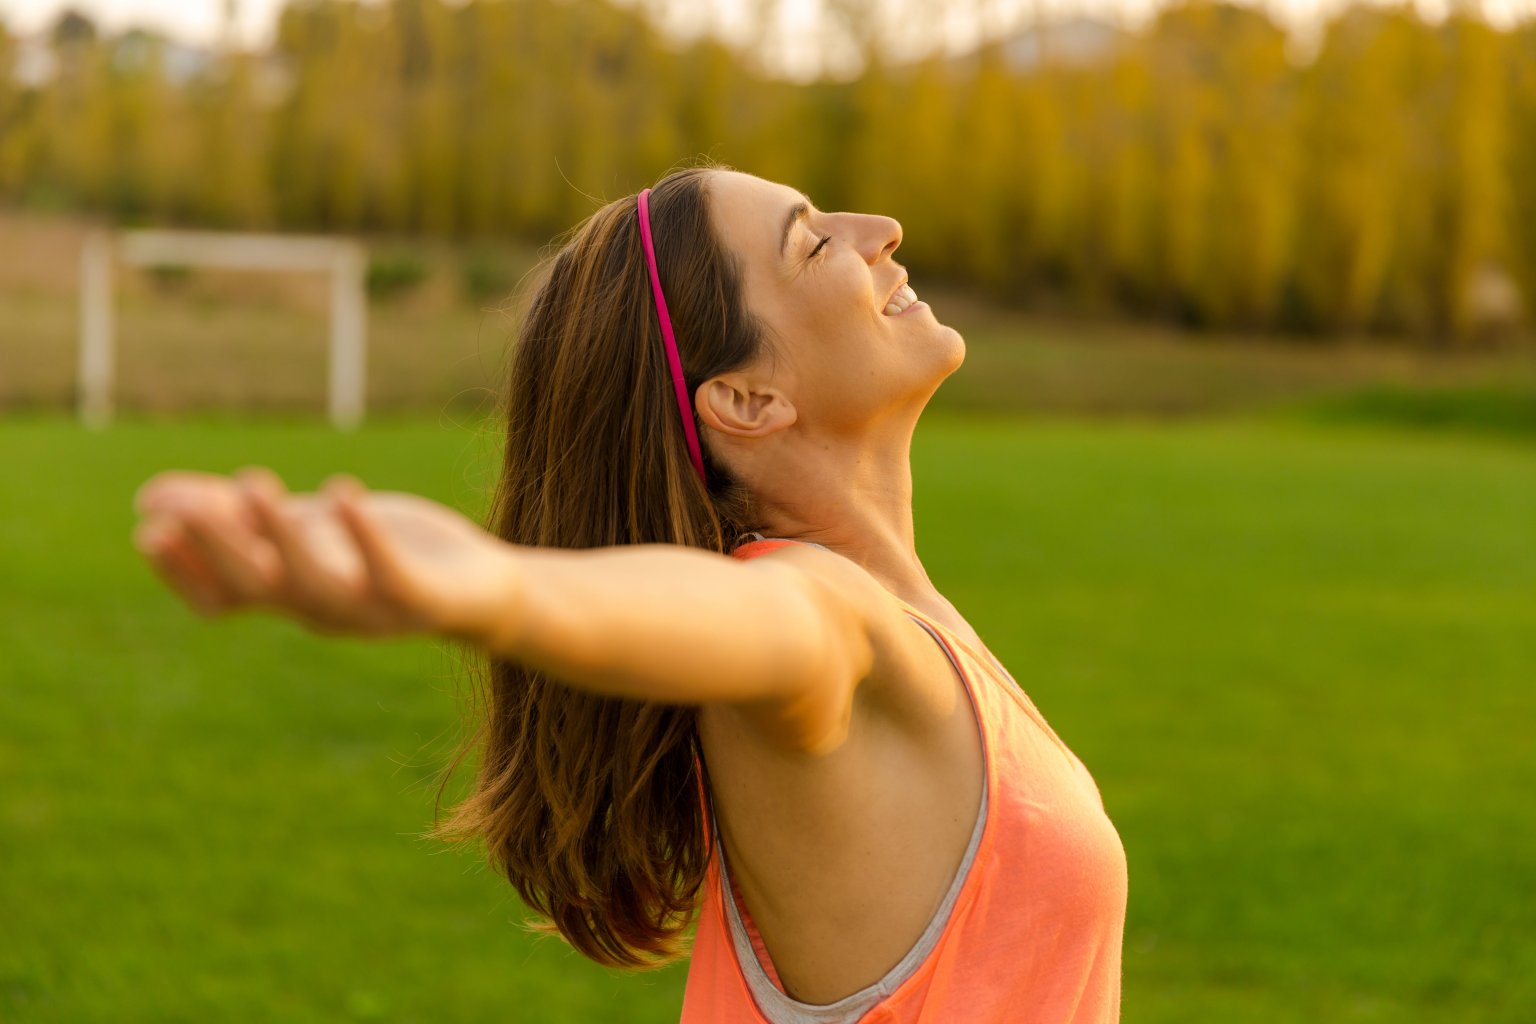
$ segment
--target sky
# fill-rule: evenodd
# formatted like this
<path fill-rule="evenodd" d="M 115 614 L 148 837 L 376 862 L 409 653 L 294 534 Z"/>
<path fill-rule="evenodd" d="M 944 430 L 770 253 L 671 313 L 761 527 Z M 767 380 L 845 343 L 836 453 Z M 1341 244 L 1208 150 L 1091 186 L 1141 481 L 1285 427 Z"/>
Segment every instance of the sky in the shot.
<path fill-rule="evenodd" d="M 277 13 L 285 0 L 0 0 L 0 18 L 15 32 L 29 34 L 52 23 L 69 6 L 81 11 L 110 31 L 135 26 L 157 29 L 171 36 L 198 43 L 215 42 L 222 36 L 226 5 L 235 8 L 235 34 L 245 46 L 261 45 L 269 40 Z M 1025 20 L 1033 9 L 1069 10 L 1135 22 L 1141 20 L 1156 6 L 1156 0 L 994 0 L 990 6 L 1005 23 Z M 743 22 L 743 13 L 753 0 L 665 0 L 659 6 L 670 12 L 669 21 L 682 34 L 705 18 L 729 34 L 733 26 Z M 1253 0 L 1268 8 L 1281 20 L 1301 28 L 1344 0 Z M 1536 0 L 1482 0 L 1482 7 L 1490 19 L 1501 25 L 1536 14 Z M 945 33 L 954 48 L 963 48 L 976 35 L 976 25 L 952 12 L 972 10 L 971 4 L 949 4 L 936 0 L 947 11 Z M 813 24 L 819 0 L 788 0 L 783 5 L 787 27 Z M 1442 16 L 1449 0 L 1417 0 L 1418 7 L 1429 17 Z"/>
<path fill-rule="evenodd" d="M 72 7 L 86 14 L 103 27 L 114 30 L 135 26 L 160 29 L 167 34 L 198 42 L 214 41 L 219 37 L 223 21 L 224 0 L 0 0 L 0 15 L 14 32 L 29 33 L 54 22 L 62 10 Z M 246 42 L 258 42 L 269 36 L 276 13 L 282 5 L 282 0 L 237 0 L 237 18 L 239 34 Z"/>

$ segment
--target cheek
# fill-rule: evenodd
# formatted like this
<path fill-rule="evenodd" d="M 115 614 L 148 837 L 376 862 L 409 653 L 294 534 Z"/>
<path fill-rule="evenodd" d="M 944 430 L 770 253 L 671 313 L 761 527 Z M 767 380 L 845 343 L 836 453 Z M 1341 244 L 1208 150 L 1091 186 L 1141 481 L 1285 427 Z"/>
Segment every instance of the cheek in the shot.
<path fill-rule="evenodd" d="M 823 273 L 803 276 L 791 291 L 780 293 L 764 318 L 780 342 L 779 351 L 809 378 L 826 375 L 846 379 L 849 367 L 868 368 L 871 337 L 879 328 L 866 267 L 832 264 L 819 268 Z"/>
<path fill-rule="evenodd" d="M 781 309 L 780 336 L 792 339 L 793 345 L 813 355 L 837 344 L 839 338 L 846 335 L 852 325 L 847 304 L 839 305 L 835 295 L 828 294 L 826 289 L 807 289 L 785 308 Z"/>
<path fill-rule="evenodd" d="M 876 322 L 880 312 L 874 308 L 875 299 L 866 272 L 854 268 L 856 272 L 843 275 L 835 281 L 829 281 L 819 293 L 814 307 L 818 319 L 826 328 L 847 335 L 880 327 Z"/>

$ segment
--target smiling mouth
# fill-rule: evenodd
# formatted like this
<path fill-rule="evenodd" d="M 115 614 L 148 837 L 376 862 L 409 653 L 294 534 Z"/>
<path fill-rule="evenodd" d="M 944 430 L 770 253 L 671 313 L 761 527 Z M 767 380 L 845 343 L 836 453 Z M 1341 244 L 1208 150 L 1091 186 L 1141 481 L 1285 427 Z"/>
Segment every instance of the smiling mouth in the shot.
<path fill-rule="evenodd" d="M 906 282 L 891 296 L 882 313 L 887 316 L 897 316 L 904 312 L 919 301 L 915 292 Z"/>

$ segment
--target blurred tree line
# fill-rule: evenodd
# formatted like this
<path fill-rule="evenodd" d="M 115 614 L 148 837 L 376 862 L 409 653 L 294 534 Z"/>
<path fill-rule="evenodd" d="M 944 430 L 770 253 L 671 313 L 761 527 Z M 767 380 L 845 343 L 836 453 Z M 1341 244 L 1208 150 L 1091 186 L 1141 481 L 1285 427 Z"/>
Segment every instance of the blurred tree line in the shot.
<path fill-rule="evenodd" d="M 890 212 L 906 226 L 902 260 L 919 272 L 978 284 L 1014 300 L 1112 309 L 1196 325 L 1332 332 L 1377 331 L 1462 342 L 1536 304 L 1536 22 L 1496 29 L 1464 8 L 1435 24 L 1405 8 L 1351 7 L 1326 24 L 1314 53 L 1297 60 L 1288 34 L 1260 10 L 1196 0 L 1168 8 L 1136 32 L 1100 26 L 1095 46 L 1047 30 L 996 40 L 974 53 L 897 59 L 883 40 L 872 0 L 844 0 L 829 9 L 859 54 L 859 74 L 797 81 L 768 73 L 761 61 L 708 35 L 683 43 L 664 37 L 644 11 L 597 0 L 393 0 L 383 3 L 292 0 L 269 52 L 195 53 L 139 31 L 104 38 L 80 15 L 64 15 L 49 37 L 50 74 L 20 75 L 21 44 L 0 28 L 0 201 L 101 211 L 121 219 L 228 227 L 413 232 L 459 237 L 549 237 L 587 214 L 595 201 L 643 187 L 690 154 L 703 153 L 803 189 L 823 208 Z"/>

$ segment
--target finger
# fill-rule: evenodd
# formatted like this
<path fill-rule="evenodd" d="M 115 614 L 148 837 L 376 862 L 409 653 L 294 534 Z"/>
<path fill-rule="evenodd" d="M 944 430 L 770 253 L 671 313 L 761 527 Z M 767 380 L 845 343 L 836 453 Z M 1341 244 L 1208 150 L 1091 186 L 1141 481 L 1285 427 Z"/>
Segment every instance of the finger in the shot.
<path fill-rule="evenodd" d="M 234 480 L 241 489 L 243 494 L 248 495 L 253 491 L 269 495 L 278 501 L 287 495 L 287 488 L 279 475 L 268 467 L 257 465 L 250 465 L 239 468 L 234 475 Z"/>
<path fill-rule="evenodd" d="M 284 496 L 273 488 L 272 481 L 256 478 L 249 481 L 246 490 L 248 503 L 258 522 L 258 527 L 273 545 L 280 563 L 279 582 L 285 601 L 299 610 L 321 611 L 348 597 L 349 588 L 338 571 L 327 567 L 305 534 L 304 527 L 294 510 L 311 499 L 300 496 Z"/>
<path fill-rule="evenodd" d="M 232 481 L 223 476 L 199 472 L 174 470 L 160 473 L 141 485 L 134 495 L 134 509 L 143 516 L 179 511 L 189 507 L 201 506 L 233 508 L 237 503 Z"/>
<path fill-rule="evenodd" d="M 264 601 L 271 597 L 279 578 L 279 571 L 272 554 L 258 546 L 262 541 L 245 531 L 232 529 L 226 521 L 221 521 L 200 510 L 191 510 L 180 517 L 188 542 L 202 554 L 222 586 L 241 604 Z"/>
<path fill-rule="evenodd" d="M 289 499 L 289 494 L 283 480 L 272 470 L 259 466 L 246 466 L 236 471 L 235 478 L 243 513 L 256 531 L 270 534 L 267 524 L 268 520 L 262 513 L 262 504 L 270 509 L 286 503 Z"/>
<path fill-rule="evenodd" d="M 203 475 L 177 470 L 169 470 L 157 473 L 141 484 L 135 492 L 133 499 L 134 510 L 144 516 L 150 515 L 162 510 L 160 504 L 168 493 L 177 488 L 186 484 L 189 478 Z"/>
<path fill-rule="evenodd" d="M 154 574 L 198 613 L 210 617 L 221 613 L 231 607 L 229 599 L 199 566 L 187 545 L 179 524 L 163 520 L 141 524 L 134 531 L 135 545 L 143 552 Z"/>
<path fill-rule="evenodd" d="M 371 588 L 386 598 L 400 599 L 403 595 L 405 577 L 395 545 L 368 505 L 366 488 L 353 477 L 339 476 L 326 481 L 325 493 L 333 502 L 337 515 L 361 553 L 367 582 Z"/>
<path fill-rule="evenodd" d="M 147 557 L 156 557 L 163 553 L 169 543 L 174 524 L 166 518 L 153 518 L 137 523 L 132 532 L 132 540 L 135 548 Z"/>
<path fill-rule="evenodd" d="M 188 539 L 181 520 L 173 516 L 161 516 L 139 524 L 134 531 L 135 546 L 149 559 L 173 563 L 178 573 L 192 581 L 200 591 L 221 596 L 223 591 L 216 573 L 209 566 L 206 559 Z"/>

